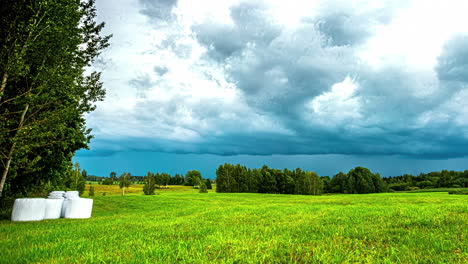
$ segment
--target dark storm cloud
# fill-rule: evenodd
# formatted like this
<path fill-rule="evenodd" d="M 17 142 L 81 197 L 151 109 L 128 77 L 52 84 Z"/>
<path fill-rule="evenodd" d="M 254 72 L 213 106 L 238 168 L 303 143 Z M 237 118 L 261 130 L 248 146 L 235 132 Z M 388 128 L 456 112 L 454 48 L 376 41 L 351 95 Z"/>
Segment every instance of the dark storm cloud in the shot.
<path fill-rule="evenodd" d="M 333 8 L 316 16 L 303 19 L 298 27 L 289 28 L 272 19 L 265 4 L 250 1 L 237 4 L 230 9 L 231 24 L 222 24 L 209 20 L 192 25 L 193 38 L 207 50 L 197 64 L 222 70 L 223 77 L 234 85 L 239 95 L 237 104 L 227 105 L 216 98 L 201 99 L 194 96 L 196 89 L 184 93 L 167 95 L 163 101 L 153 98 L 138 102 L 132 110 L 136 115 L 133 119 L 151 128 L 150 138 L 140 137 L 119 139 L 119 147 L 111 140 L 96 139 L 94 145 L 106 153 L 130 150 L 138 150 L 180 153 L 195 153 L 223 155 L 320 154 L 403 155 L 414 157 L 438 158 L 464 156 L 468 154 L 468 140 L 466 134 L 466 124 L 455 118 L 462 116 L 463 112 L 454 113 L 451 104 L 468 82 L 468 36 L 459 36 L 447 42 L 435 68 L 436 72 L 429 70 L 415 70 L 403 63 L 385 64 L 373 67 L 359 56 L 368 39 L 374 35 L 376 26 L 386 25 L 392 21 L 393 9 L 381 9 L 363 14 L 352 10 Z M 164 78 L 181 69 L 152 65 L 154 76 L 140 75 L 128 82 L 144 95 L 145 91 L 158 86 L 175 84 Z M 157 1 L 141 0 L 142 12 L 154 21 L 174 22 L 172 11 L 178 1 Z M 172 50 L 178 58 L 189 58 L 193 50 L 191 41 L 181 41 L 180 33 L 168 32 L 158 48 Z M 356 87 L 346 87 L 341 92 L 332 88 L 350 78 Z M 193 139 L 171 137 L 178 131 L 193 135 Z M 212 75 L 206 74 L 206 80 L 213 80 Z M 323 107 L 313 108 L 313 102 Z M 267 125 L 257 125 L 263 121 Z"/>
<path fill-rule="evenodd" d="M 267 20 L 261 5 L 242 4 L 231 9 L 232 25 L 221 26 L 212 24 L 203 24 L 194 28 L 200 42 L 209 48 L 208 56 L 229 66 L 227 75 L 246 95 L 248 104 L 258 111 L 276 116 L 287 128 L 294 130 L 297 137 L 289 139 L 281 134 L 274 138 L 262 136 L 257 137 L 234 135 L 220 139 L 216 146 L 222 146 L 224 141 L 237 143 L 227 148 L 227 153 L 269 154 L 273 153 L 292 154 L 321 154 L 325 153 L 356 154 L 399 154 L 434 157 L 466 155 L 466 140 L 455 133 L 440 132 L 440 127 L 422 127 L 418 124 L 421 114 L 438 107 L 461 89 L 443 81 L 448 80 L 466 81 L 468 67 L 467 38 L 458 38 L 447 44 L 438 68 L 440 80 L 431 80 L 431 76 L 401 68 L 391 66 L 380 69 L 362 68 L 356 55 L 356 50 L 371 34 L 370 25 L 388 23 L 390 15 L 382 11 L 364 16 L 349 13 L 333 13 L 314 19 L 309 19 L 298 29 L 291 31 Z M 303 119 L 305 102 L 329 90 L 332 85 L 343 80 L 348 75 L 355 77 L 359 87 L 355 96 L 359 98 L 361 119 L 353 130 L 344 126 L 337 126 L 332 130 L 306 124 Z M 419 95 L 421 91 L 434 89 L 429 96 Z M 247 148 L 253 144 L 255 148 Z M 244 147 L 240 142 L 246 142 Z"/>
<path fill-rule="evenodd" d="M 343 66 L 343 61 L 352 60 L 352 56 L 346 52 L 346 47 L 326 47 L 327 39 L 320 33 L 315 24 L 310 23 L 295 31 L 289 31 L 268 18 L 264 5 L 244 3 L 231 8 L 231 16 L 234 25 L 219 25 L 211 23 L 207 23 L 195 26 L 194 29 L 200 42 L 208 48 L 208 56 L 228 66 L 227 77 L 233 82 L 246 94 L 250 105 L 263 111 L 292 117 L 297 114 L 295 107 L 303 102 L 306 98 L 315 96 L 327 89 L 334 83 L 343 79 L 350 70 Z M 344 65 L 352 65 L 351 62 Z"/>

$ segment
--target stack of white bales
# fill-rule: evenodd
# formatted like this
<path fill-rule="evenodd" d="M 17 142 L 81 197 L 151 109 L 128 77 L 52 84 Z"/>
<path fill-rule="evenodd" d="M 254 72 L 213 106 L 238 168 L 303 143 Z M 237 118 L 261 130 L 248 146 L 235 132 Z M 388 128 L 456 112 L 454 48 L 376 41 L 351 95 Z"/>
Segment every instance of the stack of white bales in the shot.
<path fill-rule="evenodd" d="M 93 199 L 81 198 L 80 199 L 78 191 L 54 191 L 49 193 L 48 199 L 40 198 L 20 198 L 15 200 L 11 218 L 12 221 L 39 221 L 45 219 L 56 219 L 61 217 L 70 218 L 90 218 L 92 213 Z"/>

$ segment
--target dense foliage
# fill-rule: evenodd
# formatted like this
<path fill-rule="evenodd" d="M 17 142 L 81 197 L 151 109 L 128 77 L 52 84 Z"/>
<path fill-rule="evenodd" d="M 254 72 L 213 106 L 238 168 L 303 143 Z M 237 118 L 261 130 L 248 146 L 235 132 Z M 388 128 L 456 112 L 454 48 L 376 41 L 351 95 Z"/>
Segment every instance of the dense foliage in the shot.
<path fill-rule="evenodd" d="M 463 171 L 453 171 L 443 170 L 439 172 L 421 173 L 416 176 L 410 174 L 406 174 L 399 176 L 384 178 L 384 181 L 388 184 L 388 188 L 397 191 L 401 191 L 417 189 L 436 188 L 455 188 L 468 187 L 468 170 Z"/>
<path fill-rule="evenodd" d="M 227 164 L 218 166 L 216 173 L 217 192 L 233 192 L 268 193 L 318 195 L 324 192 L 329 193 L 377 193 L 386 191 L 384 182 L 378 173 L 374 174 L 369 169 L 361 167 L 357 167 L 351 170 L 346 174 L 340 172 L 331 179 L 327 176 L 319 177 L 316 172 L 304 171 L 298 168 L 292 171 L 287 169 L 281 170 L 268 168 L 266 165 L 259 169 L 249 169 L 239 164 L 235 165 Z"/>
<path fill-rule="evenodd" d="M 35 189 L 42 190 L 44 186 L 64 186 L 74 153 L 81 148 L 86 148 L 91 138 L 90 129 L 86 128 L 84 114 L 95 109 L 95 102 L 103 99 L 105 94 L 98 72 L 85 72 L 103 49 L 108 46 L 109 36 L 105 37 L 99 36 L 104 24 L 95 23 L 96 11 L 93 0 L 84 1 L 76 0 L 1 0 L 0 5 L 0 161 L 0 195 L 5 194 L 9 196 L 27 193 Z"/>
<path fill-rule="evenodd" d="M 167 185 L 181 185 L 192 186 L 195 188 L 199 188 L 212 189 L 211 180 L 203 178 L 200 172 L 196 170 L 191 170 L 187 172 L 185 177 L 175 173 L 174 177 L 167 173 L 154 173 L 148 172 L 146 176 L 143 179 L 144 184 L 143 188 L 143 192 L 147 195 L 155 195 L 155 189 L 163 188 L 167 188 Z"/>
<path fill-rule="evenodd" d="M 169 174 L 165 173 L 154 173 L 148 172 L 146 177 L 144 179 L 144 185 L 143 190 L 144 194 L 149 195 L 153 195 L 156 193 L 154 192 L 156 188 L 161 188 L 163 185 L 167 187 L 167 186 L 170 182 L 171 177 Z"/>
<path fill-rule="evenodd" d="M 208 193 L 208 191 L 207 187 L 205 183 L 205 181 L 202 181 L 200 185 L 199 192 L 200 193 Z"/>
<path fill-rule="evenodd" d="M 184 175 L 176 174 L 173 176 L 167 173 L 154 173 L 154 175 L 157 179 L 156 181 L 161 183 L 156 185 L 158 189 L 162 185 L 183 185 L 190 186 L 190 183 Z M 118 180 L 115 172 L 112 172 L 109 177 L 103 176 L 87 175 L 85 180 L 90 181 L 97 182 L 104 185 L 111 185 L 115 184 Z M 145 183 L 147 179 L 148 174 L 144 176 L 131 175 L 129 179 L 132 183 Z M 209 185 L 207 184 L 208 190 L 211 186 L 211 182 L 209 179 L 205 179 L 205 181 L 210 181 Z M 164 178 L 165 179 L 161 179 L 161 177 Z"/>
<path fill-rule="evenodd" d="M 314 172 L 303 171 L 298 168 L 293 171 L 287 169 L 281 170 L 268 168 L 265 164 L 261 169 L 249 169 L 239 164 L 233 165 L 227 164 L 220 165 L 216 171 L 216 192 L 230 192 L 241 193 L 245 192 L 256 193 L 268 193 L 291 194 L 308 194 L 317 195 L 322 193 L 323 187 L 322 182 L 318 175 Z"/>
<path fill-rule="evenodd" d="M 187 172 L 185 178 L 185 182 L 184 184 L 188 186 L 196 186 L 198 187 L 202 182 L 202 176 L 200 172 L 196 170 L 191 170 Z"/>
<path fill-rule="evenodd" d="M 335 175 L 327 184 L 327 192 L 334 193 L 352 193 L 356 194 L 369 193 L 378 193 L 386 191 L 386 187 L 379 173 L 372 173 L 369 169 L 362 167 L 357 167 L 352 169 L 346 174 L 341 172 Z"/>

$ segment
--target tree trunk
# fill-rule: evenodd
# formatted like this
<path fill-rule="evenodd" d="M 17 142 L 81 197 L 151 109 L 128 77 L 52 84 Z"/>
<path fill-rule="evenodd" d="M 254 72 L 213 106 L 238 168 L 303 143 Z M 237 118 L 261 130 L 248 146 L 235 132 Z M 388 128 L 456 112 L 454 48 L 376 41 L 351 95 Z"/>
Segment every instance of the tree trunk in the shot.
<path fill-rule="evenodd" d="M 9 170 L 16 144 L 16 143 L 13 138 L 13 142 L 11 146 L 7 157 L 7 161 L 4 168 L 2 173 L 2 177 L 0 181 L 0 197 L 2 196 L 4 185 L 5 184 L 7 175 Z M 18 129 L 15 134 L 15 138 L 18 132 L 22 129 L 25 116 L 29 108 L 29 104 L 26 104 L 25 108 L 22 113 L 21 115 L 19 124 Z M 3 81 L 2 84 L 3 86 Z"/>
<path fill-rule="evenodd" d="M 13 143 L 10 148 L 9 153 L 8 151 L 7 161 L 5 165 L 5 167 L 2 173 L 2 177 L 0 183 L 0 197 L 2 196 L 4 184 L 5 184 L 6 178 L 8 173 L 12 158 L 16 143 Z"/>
<path fill-rule="evenodd" d="M 125 187 L 123 187 L 122 190 L 122 194 L 124 197 L 125 193 Z"/>
<path fill-rule="evenodd" d="M 5 90 L 8 78 L 8 74 L 6 71 L 3 75 L 3 76 L 0 86 L 0 101 L 3 96 L 4 90 Z"/>

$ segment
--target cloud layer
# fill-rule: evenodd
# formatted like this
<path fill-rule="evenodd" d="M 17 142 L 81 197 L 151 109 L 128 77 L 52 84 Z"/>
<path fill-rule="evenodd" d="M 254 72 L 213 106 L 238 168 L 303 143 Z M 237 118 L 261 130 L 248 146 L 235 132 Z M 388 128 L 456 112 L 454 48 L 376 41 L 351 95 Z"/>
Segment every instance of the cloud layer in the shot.
<path fill-rule="evenodd" d="M 94 155 L 104 155 L 127 150 L 144 150 L 183 153 L 204 153 L 225 155 L 244 154 L 266 155 L 275 154 L 369 154 L 374 155 L 395 154 L 430 157 L 445 157 L 464 156 L 468 154 L 468 114 L 464 104 L 468 99 L 468 28 L 468 19 L 460 10 L 468 10 L 465 1 L 436 1 L 429 7 L 422 1 L 330 1 L 207 1 L 204 6 L 188 0 L 125 0 L 118 7 L 111 1 L 98 1 L 99 17 L 107 23 L 107 30 L 114 34 L 113 44 L 95 67 L 102 72 L 109 97 L 87 119 L 96 137 L 92 145 Z"/>

